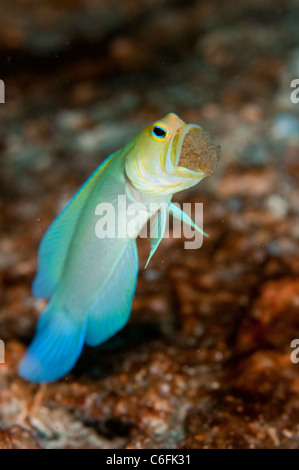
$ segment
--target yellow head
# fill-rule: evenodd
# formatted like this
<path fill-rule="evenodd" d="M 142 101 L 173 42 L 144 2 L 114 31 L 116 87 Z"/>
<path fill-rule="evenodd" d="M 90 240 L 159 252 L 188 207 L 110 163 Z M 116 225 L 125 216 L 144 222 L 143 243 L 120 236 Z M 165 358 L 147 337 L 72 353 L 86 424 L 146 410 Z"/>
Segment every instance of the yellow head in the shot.
<path fill-rule="evenodd" d="M 169 113 L 162 119 L 148 126 L 131 141 L 126 148 L 128 150 L 125 165 L 126 175 L 133 187 L 141 193 L 163 195 L 172 194 L 195 185 L 202 179 L 212 173 L 220 155 L 220 146 L 216 145 L 211 137 L 198 125 L 185 123 L 175 114 Z"/>

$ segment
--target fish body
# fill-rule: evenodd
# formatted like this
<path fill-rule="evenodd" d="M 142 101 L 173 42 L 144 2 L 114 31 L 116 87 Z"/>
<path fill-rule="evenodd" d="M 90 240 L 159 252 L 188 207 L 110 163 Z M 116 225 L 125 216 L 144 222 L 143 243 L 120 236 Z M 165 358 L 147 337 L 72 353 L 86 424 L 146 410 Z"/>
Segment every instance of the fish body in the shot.
<path fill-rule="evenodd" d="M 163 237 L 167 214 L 171 207 L 171 199 L 173 194 L 196 184 L 213 170 L 219 156 L 219 148 L 199 126 L 185 123 L 171 112 L 162 119 L 148 126 L 125 146 L 106 159 L 77 193 L 48 229 L 39 248 L 38 272 L 33 284 L 33 293 L 36 297 L 49 299 L 49 303 L 39 319 L 35 336 L 19 366 L 19 374 L 26 379 L 40 383 L 57 380 L 71 370 L 81 353 L 84 343 L 93 346 L 100 344 L 112 336 L 124 326 L 128 320 L 135 290 L 138 271 L 138 260 L 136 238 L 142 226 L 154 215 L 150 259 Z M 99 219 L 97 210 L 103 204 L 110 204 L 115 210 L 109 221 L 116 230 L 113 237 L 98 238 L 96 228 Z M 142 204 L 145 209 L 137 214 L 139 223 L 128 235 L 127 225 L 135 220 L 130 208 L 131 203 Z M 152 203 L 156 204 L 156 213 L 151 212 Z M 177 208 L 173 213 L 175 217 L 181 217 Z M 126 201 L 119 205 L 120 196 Z M 183 214 L 184 222 L 187 216 Z M 190 218 L 189 223 L 194 226 Z"/>

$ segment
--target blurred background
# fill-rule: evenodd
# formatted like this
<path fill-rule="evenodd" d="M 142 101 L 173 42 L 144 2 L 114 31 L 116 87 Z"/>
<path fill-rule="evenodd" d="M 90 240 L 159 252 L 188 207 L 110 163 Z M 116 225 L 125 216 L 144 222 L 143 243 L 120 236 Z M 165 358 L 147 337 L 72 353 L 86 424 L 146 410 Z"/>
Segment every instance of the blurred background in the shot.
<path fill-rule="evenodd" d="M 299 77 L 299 2 L 294 0 L 251 1 L 115 0 L 2 0 L 0 19 L 0 77 L 5 83 L 5 104 L 0 104 L 0 303 L 0 337 L 5 343 L 5 363 L 0 365 L 0 448 L 299 448 L 299 364 L 291 362 L 291 341 L 299 337 L 299 218 L 299 103 L 291 102 L 291 81 Z M 130 322 L 117 336 L 99 348 L 86 348 L 76 367 L 67 377 L 42 389 L 17 377 L 17 366 L 34 333 L 36 322 L 46 303 L 33 298 L 30 287 L 36 271 L 38 245 L 46 228 L 102 160 L 151 122 L 170 112 L 175 112 L 185 121 L 202 125 L 222 148 L 221 160 L 215 172 L 195 188 L 176 197 L 177 202 L 204 202 L 204 228 L 210 235 L 200 250 L 184 250 L 182 239 L 164 239 L 147 269 L 143 270 L 149 251 L 148 240 L 139 241 L 140 271 Z"/>

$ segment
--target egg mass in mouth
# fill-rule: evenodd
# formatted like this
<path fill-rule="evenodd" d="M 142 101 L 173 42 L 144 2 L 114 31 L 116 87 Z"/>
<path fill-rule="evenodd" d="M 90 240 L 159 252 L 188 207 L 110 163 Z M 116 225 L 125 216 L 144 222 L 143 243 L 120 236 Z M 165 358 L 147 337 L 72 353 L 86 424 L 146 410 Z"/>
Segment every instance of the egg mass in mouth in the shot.
<path fill-rule="evenodd" d="M 212 137 L 201 128 L 195 127 L 189 130 L 184 139 L 179 158 L 178 166 L 183 167 L 196 172 L 201 170 L 207 176 L 211 175 L 220 157 L 221 147 L 215 143 Z"/>

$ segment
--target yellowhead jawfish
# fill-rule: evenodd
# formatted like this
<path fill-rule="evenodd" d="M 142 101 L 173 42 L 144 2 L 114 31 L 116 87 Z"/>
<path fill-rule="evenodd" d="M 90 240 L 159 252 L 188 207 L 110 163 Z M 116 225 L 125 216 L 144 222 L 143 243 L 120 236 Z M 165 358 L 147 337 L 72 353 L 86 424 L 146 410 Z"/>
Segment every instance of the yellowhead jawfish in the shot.
<path fill-rule="evenodd" d="M 148 126 L 126 145 L 105 160 L 76 194 L 48 229 L 42 240 L 39 250 L 38 271 L 33 284 L 33 294 L 39 298 L 51 299 L 38 322 L 35 336 L 19 367 L 19 374 L 28 380 L 42 383 L 57 380 L 70 371 L 81 353 L 84 343 L 91 346 L 99 345 L 117 332 L 127 323 L 135 290 L 138 268 L 136 238 L 140 226 L 144 225 L 153 214 L 149 208 L 154 201 L 157 209 L 154 215 L 154 226 L 149 260 L 156 250 L 163 236 L 169 211 L 176 217 L 180 218 L 194 228 L 200 230 L 189 217 L 171 202 L 172 194 L 194 186 L 206 176 L 212 173 L 220 155 L 220 148 L 199 125 L 184 123 L 176 114 L 170 113 L 160 120 Z M 141 222 L 133 234 L 127 234 L 121 222 L 113 236 L 99 237 L 96 229 L 101 207 L 110 205 L 114 208 L 113 216 L 122 221 L 133 219 L 129 212 L 129 203 L 142 203 L 145 208 L 140 216 Z M 127 202 L 120 207 L 118 202 L 121 195 Z"/>

